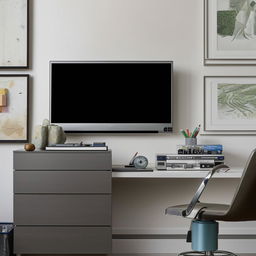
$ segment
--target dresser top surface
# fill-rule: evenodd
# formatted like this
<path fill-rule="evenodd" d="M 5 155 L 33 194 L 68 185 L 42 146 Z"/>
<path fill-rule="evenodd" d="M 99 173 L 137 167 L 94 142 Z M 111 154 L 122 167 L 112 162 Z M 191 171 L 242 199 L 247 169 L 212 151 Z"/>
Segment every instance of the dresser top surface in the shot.
<path fill-rule="evenodd" d="M 55 151 L 47 150 L 40 150 L 30 151 L 20 150 L 16 150 L 12 152 L 17 153 L 24 153 L 29 154 L 33 153 L 31 154 L 42 153 L 75 153 L 73 154 L 78 153 L 111 153 L 111 150 L 83 150 L 85 151 L 81 150 L 53 150 Z"/>

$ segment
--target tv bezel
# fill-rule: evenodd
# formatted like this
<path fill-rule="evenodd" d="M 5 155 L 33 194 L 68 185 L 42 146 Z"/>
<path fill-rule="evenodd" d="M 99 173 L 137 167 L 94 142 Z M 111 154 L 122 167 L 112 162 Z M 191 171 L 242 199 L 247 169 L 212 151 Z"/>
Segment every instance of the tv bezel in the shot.
<path fill-rule="evenodd" d="M 171 100 L 170 104 L 171 112 L 171 122 L 165 123 L 53 123 L 54 124 L 61 126 L 66 133 L 171 133 L 173 130 L 173 61 L 49 61 L 50 68 L 49 75 L 50 84 L 49 99 L 49 112 L 50 122 L 52 123 L 52 104 L 52 65 L 60 63 L 61 64 L 70 64 L 75 63 L 73 64 L 86 63 L 119 63 L 164 63 L 171 64 Z"/>

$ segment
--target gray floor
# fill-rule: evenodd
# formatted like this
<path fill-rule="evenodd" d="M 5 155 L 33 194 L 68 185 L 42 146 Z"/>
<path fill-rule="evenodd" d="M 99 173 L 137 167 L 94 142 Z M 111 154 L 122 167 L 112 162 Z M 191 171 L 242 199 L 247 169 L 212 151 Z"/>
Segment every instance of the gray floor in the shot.
<path fill-rule="evenodd" d="M 146 254 L 142 253 L 144 254 L 114 254 L 111 256 L 178 256 L 178 254 L 163 254 L 165 253 L 159 254 Z M 237 254 L 240 256 L 255 256 L 256 254 Z"/>
<path fill-rule="evenodd" d="M 114 254 L 110 255 L 100 254 L 79 254 L 79 256 L 178 256 L 178 254 L 168 253 L 137 253 L 135 254 Z M 61 254 L 53 254 L 55 255 L 49 254 L 42 254 L 44 255 L 39 254 L 35 254 L 35 256 L 52 256 L 63 255 Z M 255 256 L 255 253 L 246 253 L 244 254 L 237 254 L 240 256 Z M 65 254 L 65 256 L 78 256 L 78 254 Z M 33 254 L 25 255 L 27 254 L 23 254 L 20 256 L 34 256 Z"/>
<path fill-rule="evenodd" d="M 158 254 L 148 254 L 142 253 L 144 254 L 112 254 L 112 256 L 178 256 L 178 254 L 164 254 L 166 253 Z M 256 254 L 237 254 L 240 256 L 255 256 Z"/>
<path fill-rule="evenodd" d="M 166 253 L 158 254 L 148 254 L 142 253 L 144 254 L 112 254 L 112 256 L 178 256 L 178 254 L 164 254 Z M 240 256 L 255 256 L 256 254 L 237 254 Z"/>

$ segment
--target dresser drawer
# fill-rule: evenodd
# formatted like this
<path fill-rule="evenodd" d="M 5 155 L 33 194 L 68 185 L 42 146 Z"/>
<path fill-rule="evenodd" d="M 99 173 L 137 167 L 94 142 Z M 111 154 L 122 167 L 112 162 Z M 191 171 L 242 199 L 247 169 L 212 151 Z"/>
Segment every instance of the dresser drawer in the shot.
<path fill-rule="evenodd" d="M 45 151 L 25 152 L 21 151 L 14 151 L 14 160 L 13 164 L 15 170 L 33 170 L 31 171 L 40 170 L 112 170 L 111 157 L 111 151 L 97 152 L 91 152 L 64 151 L 66 152 L 60 151 L 57 152 Z"/>
<path fill-rule="evenodd" d="M 14 193 L 79 193 L 111 193 L 111 184 L 112 178 L 111 171 L 14 171 Z"/>
<path fill-rule="evenodd" d="M 15 225 L 91 225 L 100 226 L 102 225 L 111 226 L 111 195 L 60 195 L 34 194 L 36 195 L 28 194 L 16 194 L 14 197 L 14 219 Z"/>
<path fill-rule="evenodd" d="M 104 254 L 111 253 L 111 247 L 112 239 L 111 228 L 107 227 L 20 227 L 16 226 L 14 232 L 14 253 L 19 254 L 25 253 L 30 254 L 90 254 L 88 253 L 97 254 Z"/>

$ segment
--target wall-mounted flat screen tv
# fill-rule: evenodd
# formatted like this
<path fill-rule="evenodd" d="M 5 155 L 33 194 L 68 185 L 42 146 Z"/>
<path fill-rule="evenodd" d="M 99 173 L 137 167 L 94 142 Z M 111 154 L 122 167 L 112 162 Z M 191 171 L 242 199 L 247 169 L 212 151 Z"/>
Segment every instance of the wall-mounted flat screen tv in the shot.
<path fill-rule="evenodd" d="M 102 133 L 109 132 L 140 133 L 171 132 L 173 127 L 172 112 L 173 61 L 122 61 L 62 62 L 52 61 L 50 64 L 50 118 L 51 122 L 62 126 L 66 132 L 77 132 Z"/>

